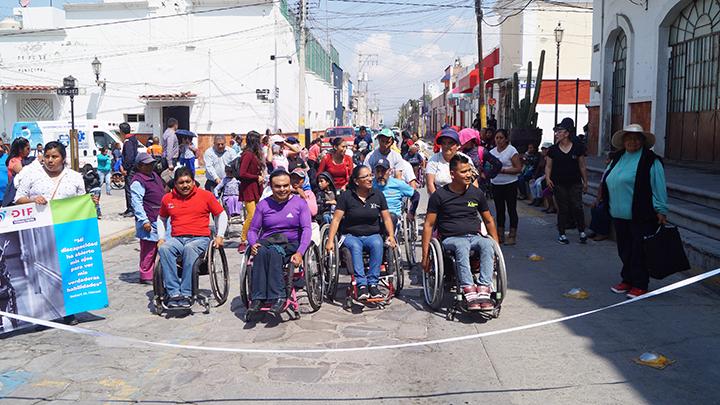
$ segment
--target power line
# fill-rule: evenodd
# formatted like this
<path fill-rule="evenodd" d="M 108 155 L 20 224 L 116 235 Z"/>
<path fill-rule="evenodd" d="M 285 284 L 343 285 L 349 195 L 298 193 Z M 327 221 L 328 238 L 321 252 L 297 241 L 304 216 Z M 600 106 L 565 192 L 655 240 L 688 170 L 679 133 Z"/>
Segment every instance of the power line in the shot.
<path fill-rule="evenodd" d="M 269 3 L 265 1 L 254 3 L 203 10 L 197 10 L 169 15 L 164 15 L 138 18 L 123 20 L 89 24 L 58 28 L 41 29 L 37 30 L 12 32 L 0 34 L 0 37 L 5 37 L 27 35 L 42 33 L 63 31 L 75 29 L 98 27 L 105 26 L 162 19 L 172 18 L 199 14 L 203 14 L 224 11 L 232 10 L 277 3 L 281 0 L 274 0 Z"/>

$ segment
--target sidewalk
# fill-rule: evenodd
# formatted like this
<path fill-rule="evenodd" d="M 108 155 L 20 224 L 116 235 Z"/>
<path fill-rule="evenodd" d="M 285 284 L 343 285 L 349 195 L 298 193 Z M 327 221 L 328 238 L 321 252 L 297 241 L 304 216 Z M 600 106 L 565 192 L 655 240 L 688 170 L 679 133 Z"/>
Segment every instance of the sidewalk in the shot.
<path fill-rule="evenodd" d="M 100 205 L 102 212 L 102 218 L 98 222 L 102 249 L 107 250 L 119 245 L 129 239 L 134 237 L 135 231 L 134 218 L 126 218 L 119 215 L 120 213 L 124 212 L 126 207 L 124 194 L 124 190 L 112 190 L 112 195 L 108 196 L 104 190 L 100 200 Z"/>

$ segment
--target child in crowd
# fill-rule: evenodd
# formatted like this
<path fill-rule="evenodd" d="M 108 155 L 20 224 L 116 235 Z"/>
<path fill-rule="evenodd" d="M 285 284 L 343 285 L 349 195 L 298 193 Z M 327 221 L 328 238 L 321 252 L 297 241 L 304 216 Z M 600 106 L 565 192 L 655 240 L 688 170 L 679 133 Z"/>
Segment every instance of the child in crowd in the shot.
<path fill-rule="evenodd" d="M 181 142 L 179 146 L 179 150 L 180 164 L 184 166 L 189 168 L 195 176 L 195 162 L 197 155 L 197 148 L 193 144 L 191 136 L 181 136 Z"/>
<path fill-rule="evenodd" d="M 239 197 L 239 189 L 240 183 L 233 175 L 233 169 L 229 166 L 225 166 L 225 176 L 219 184 L 215 187 L 214 192 L 217 197 L 222 196 L 222 203 L 227 213 L 231 218 L 243 215 L 243 207 Z"/>
<path fill-rule="evenodd" d="M 322 224 L 329 224 L 331 221 L 333 213 L 335 209 L 336 201 L 336 188 L 330 174 L 326 172 L 318 174 L 318 191 L 316 194 L 318 209 L 317 220 Z"/>
<path fill-rule="evenodd" d="M 100 177 L 96 169 L 90 164 L 86 164 L 82 169 L 82 173 L 85 186 L 86 192 L 92 194 L 97 197 L 98 201 L 96 207 L 96 211 L 98 220 L 102 219 L 101 207 L 99 202 L 101 194 L 101 184 Z"/>
<path fill-rule="evenodd" d="M 523 163 L 523 169 L 518 177 L 519 183 L 519 194 L 518 199 L 523 200 L 527 199 L 528 193 L 529 195 L 528 181 L 531 180 L 539 163 L 540 157 L 537 151 L 537 147 L 533 142 L 527 145 L 527 152 L 521 156 L 521 160 Z"/>
<path fill-rule="evenodd" d="M 409 163 L 410 163 L 414 171 L 416 178 L 418 177 L 419 173 L 419 167 L 425 167 L 425 159 L 419 151 L 419 147 L 417 144 L 413 143 L 409 148 L 407 153 L 404 158 Z"/>

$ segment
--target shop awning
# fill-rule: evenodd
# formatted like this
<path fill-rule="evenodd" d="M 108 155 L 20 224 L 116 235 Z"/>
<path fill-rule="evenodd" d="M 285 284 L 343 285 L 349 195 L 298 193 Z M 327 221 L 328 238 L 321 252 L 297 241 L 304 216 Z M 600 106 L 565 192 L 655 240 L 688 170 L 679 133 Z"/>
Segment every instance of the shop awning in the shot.
<path fill-rule="evenodd" d="M 450 74 L 449 72 L 447 73 L 442 77 L 440 81 L 443 82 L 449 81 L 450 79 Z"/>

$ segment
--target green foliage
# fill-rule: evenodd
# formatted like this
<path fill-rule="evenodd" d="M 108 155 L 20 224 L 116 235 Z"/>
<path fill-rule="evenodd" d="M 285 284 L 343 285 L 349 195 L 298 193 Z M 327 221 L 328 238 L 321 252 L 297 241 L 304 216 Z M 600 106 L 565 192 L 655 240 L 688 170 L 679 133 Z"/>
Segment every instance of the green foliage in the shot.
<path fill-rule="evenodd" d="M 545 55 L 544 49 L 541 53 L 539 66 L 535 84 L 535 89 L 532 99 L 531 96 L 532 74 L 532 61 L 528 62 L 528 73 L 524 98 L 520 101 L 519 96 L 520 87 L 519 78 L 517 72 L 513 74 L 512 91 L 511 124 L 513 128 L 533 129 L 537 127 L 537 121 L 538 115 L 536 109 L 541 89 Z"/>

